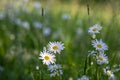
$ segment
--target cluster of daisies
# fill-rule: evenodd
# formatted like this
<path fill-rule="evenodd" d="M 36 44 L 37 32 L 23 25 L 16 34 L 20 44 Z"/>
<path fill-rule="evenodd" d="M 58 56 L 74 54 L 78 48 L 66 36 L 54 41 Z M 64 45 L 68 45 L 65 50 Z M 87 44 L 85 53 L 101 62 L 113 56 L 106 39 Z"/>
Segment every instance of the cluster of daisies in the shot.
<path fill-rule="evenodd" d="M 99 31 L 103 29 L 102 28 L 100 25 L 97 24 L 93 25 L 93 26 L 89 28 L 88 33 L 91 35 L 92 39 L 92 45 L 94 49 L 94 50 L 89 52 L 93 55 L 94 53 L 96 61 L 99 66 L 104 65 L 102 64 L 107 64 L 108 66 L 109 61 L 107 55 L 106 57 L 105 51 L 108 50 L 108 46 L 101 40 L 103 39 L 98 40 L 96 37 L 97 34 L 101 32 Z M 104 74 L 110 78 L 110 79 L 115 80 L 114 72 L 118 72 L 117 71 L 113 71 L 109 69 L 111 68 L 108 69 L 104 68 L 103 69 Z"/>
<path fill-rule="evenodd" d="M 100 25 L 97 24 L 93 25 L 93 26 L 89 28 L 88 33 L 91 35 L 92 39 L 92 44 L 93 50 L 87 52 L 90 54 L 88 54 L 88 58 L 90 58 L 90 56 L 94 56 L 92 57 L 94 58 L 97 65 L 97 66 L 101 66 L 104 65 L 101 70 L 103 71 L 100 71 L 104 73 L 103 74 L 107 76 L 109 80 L 116 80 L 116 78 L 114 74 L 116 72 L 120 71 L 120 68 L 115 68 L 117 69 L 111 70 L 111 68 L 107 65 L 109 65 L 109 61 L 107 56 L 105 55 L 107 54 L 105 54 L 108 49 L 108 46 L 101 40 L 103 39 L 97 39 L 97 36 L 95 36 L 101 32 L 99 31 L 103 29 L 102 28 Z M 76 79 L 79 80 L 90 80 L 91 78 L 85 74 L 82 76 L 83 77 Z M 93 65 L 93 63 L 91 60 L 90 63 L 91 61 L 90 65 Z M 95 74 L 97 74 L 96 71 Z M 87 64 L 86 62 L 85 64 Z"/>
<path fill-rule="evenodd" d="M 84 75 L 82 77 L 77 79 L 78 80 L 90 80 L 90 78 L 88 76 Z"/>
<path fill-rule="evenodd" d="M 103 74 L 107 76 L 110 80 L 116 80 L 116 78 L 114 74 L 116 72 L 120 71 L 120 68 L 112 70 L 111 69 L 108 65 L 109 63 L 108 56 L 106 54 L 107 49 L 108 51 L 108 46 L 101 40 L 103 39 L 97 39 L 97 36 L 96 35 L 101 32 L 99 31 L 103 29 L 102 28 L 100 25 L 97 24 L 93 25 L 93 26 L 89 28 L 88 33 L 91 35 L 92 39 L 92 46 L 93 50 L 91 51 L 89 51 L 89 53 L 88 57 L 93 56 L 94 59 L 97 65 L 98 66 L 102 67 L 100 66 L 104 65 L 102 68 L 101 72 L 103 72 Z M 61 42 L 49 42 L 47 46 L 48 47 L 44 47 L 43 51 L 40 52 L 39 59 L 41 59 L 43 63 L 44 64 L 48 66 L 48 70 L 51 72 L 50 76 L 54 76 L 53 77 L 62 75 L 63 74 L 62 67 L 60 64 L 56 64 L 56 56 L 54 55 L 59 54 L 60 54 L 63 49 L 64 51 L 64 47 L 65 48 L 63 43 Z M 89 76 L 86 75 L 88 74 L 84 74 L 81 78 L 77 78 L 77 80 L 89 80 L 92 78 Z M 92 61 L 91 60 L 91 65 L 93 65 Z M 95 74 L 97 74 L 96 71 Z M 97 72 L 97 67 L 96 70 Z M 96 80 L 98 80 L 97 78 Z"/>
<path fill-rule="evenodd" d="M 49 75 L 54 77 L 55 76 L 59 76 L 63 74 L 62 67 L 60 64 L 56 64 L 56 58 L 55 54 L 58 54 L 56 53 L 60 54 L 61 51 L 65 49 L 63 48 L 65 48 L 63 43 L 61 42 L 49 42 L 47 46 L 48 47 L 44 47 L 43 51 L 40 52 L 39 59 L 42 59 L 43 64 L 47 65 L 48 66 L 48 70 L 52 73 Z"/>
<path fill-rule="evenodd" d="M 108 50 L 108 46 L 101 40 L 103 39 L 98 40 L 97 38 L 96 40 L 96 34 L 100 33 L 100 31 L 102 28 L 100 25 L 96 24 L 94 25 L 91 27 L 90 27 L 88 31 L 90 35 L 91 35 L 93 40 L 92 41 L 92 45 L 94 48 L 94 50 L 90 53 L 93 54 L 93 53 L 97 55 L 96 56 L 97 64 L 101 65 L 104 64 L 108 64 L 108 58 L 105 53 L 106 50 Z"/>

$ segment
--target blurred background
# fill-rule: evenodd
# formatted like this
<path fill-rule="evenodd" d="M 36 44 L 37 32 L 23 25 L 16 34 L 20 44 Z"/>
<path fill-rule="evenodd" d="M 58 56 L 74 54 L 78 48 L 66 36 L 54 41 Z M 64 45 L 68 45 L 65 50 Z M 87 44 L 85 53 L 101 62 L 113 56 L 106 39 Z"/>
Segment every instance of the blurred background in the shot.
<path fill-rule="evenodd" d="M 65 49 L 61 54 L 62 55 L 57 56 L 58 63 L 61 63 L 63 66 L 64 75 L 63 76 L 63 80 L 69 80 L 72 76 L 73 80 L 82 75 L 83 70 L 84 66 L 83 62 L 85 61 L 85 58 L 88 54 L 88 50 L 91 50 L 91 40 L 90 36 L 87 31 L 89 27 L 95 24 L 100 24 L 103 28 L 103 29 L 100 35 L 98 35 L 98 39 L 102 39 L 109 47 L 107 54 L 109 58 L 110 62 L 110 66 L 119 65 L 120 63 L 120 0 L 0 0 L 0 55 L 0 80 L 33 80 L 33 76 L 35 75 L 36 80 L 38 79 L 45 80 L 54 80 L 56 79 L 51 79 L 46 75 L 50 72 L 46 71 L 42 71 L 40 72 L 36 70 L 36 66 L 39 66 L 41 70 L 42 69 L 46 69 L 46 68 L 38 58 L 39 56 L 39 52 L 43 50 L 43 47 L 47 45 L 48 42 L 53 41 L 60 41 L 64 43 L 66 48 Z M 119 72 L 115 75 L 120 79 L 120 72 Z"/>

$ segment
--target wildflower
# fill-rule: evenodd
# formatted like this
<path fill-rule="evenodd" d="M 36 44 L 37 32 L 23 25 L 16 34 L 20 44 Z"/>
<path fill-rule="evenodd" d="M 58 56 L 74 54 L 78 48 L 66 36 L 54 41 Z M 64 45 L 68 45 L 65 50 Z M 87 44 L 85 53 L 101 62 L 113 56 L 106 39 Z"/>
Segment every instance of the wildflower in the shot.
<path fill-rule="evenodd" d="M 95 39 L 96 37 L 95 33 L 94 35 L 93 33 L 92 38 Z"/>
<path fill-rule="evenodd" d="M 56 59 L 55 60 L 55 55 L 49 53 L 49 52 L 45 50 L 42 52 L 40 52 L 40 57 L 38 58 L 43 60 L 43 64 L 49 65 L 55 63 Z"/>
<path fill-rule="evenodd" d="M 67 13 L 66 13 L 62 15 L 62 19 L 64 20 L 68 20 L 72 17 Z"/>
<path fill-rule="evenodd" d="M 0 20 L 2 20 L 6 17 L 5 16 L 3 12 L 0 12 Z"/>
<path fill-rule="evenodd" d="M 52 30 L 48 27 L 44 27 L 46 28 L 43 28 L 43 34 L 46 36 L 50 35 L 51 31 Z"/>
<path fill-rule="evenodd" d="M 88 76 L 84 75 L 82 77 L 77 79 L 78 80 L 90 80 Z"/>
<path fill-rule="evenodd" d="M 71 78 L 70 76 L 68 80 L 73 80 L 72 76 Z"/>
<path fill-rule="evenodd" d="M 110 78 L 108 79 L 115 80 L 116 80 L 116 78 L 111 70 L 108 70 L 104 69 L 104 74 L 108 76 Z"/>
<path fill-rule="evenodd" d="M 52 71 L 50 72 L 55 71 L 63 68 L 62 67 L 62 66 L 58 64 L 52 64 L 54 65 L 49 65 L 48 68 L 48 70 Z"/>
<path fill-rule="evenodd" d="M 41 29 L 42 28 L 42 24 L 40 22 L 36 21 L 33 23 L 33 25 L 36 29 L 37 28 Z"/>
<path fill-rule="evenodd" d="M 63 71 L 61 70 L 56 70 L 58 71 L 54 71 L 49 75 L 52 77 L 59 76 L 63 74 Z"/>
<path fill-rule="evenodd" d="M 92 62 L 89 64 L 93 65 L 95 63 Z"/>
<path fill-rule="evenodd" d="M 112 71 L 107 70 L 106 73 L 107 76 L 113 77 L 114 75 Z"/>
<path fill-rule="evenodd" d="M 59 54 L 61 51 L 62 50 L 65 48 L 63 43 L 59 42 L 49 42 L 48 46 L 49 50 L 50 51 L 56 53 L 58 52 Z"/>
<path fill-rule="evenodd" d="M 49 71 L 52 72 L 51 74 L 49 75 L 54 77 L 55 76 L 59 76 L 63 74 L 62 69 L 61 71 L 62 67 L 60 64 L 52 64 L 54 65 L 49 65 L 48 68 Z"/>
<path fill-rule="evenodd" d="M 101 33 L 99 32 L 102 28 L 100 25 L 96 24 L 94 25 L 93 26 L 89 28 L 88 33 L 90 33 L 92 35 L 97 33 Z"/>
<path fill-rule="evenodd" d="M 96 56 L 97 51 L 93 51 L 95 50 L 91 51 L 88 51 L 89 55 L 88 56 L 92 55 Z"/>
<path fill-rule="evenodd" d="M 35 9 L 37 9 L 41 8 L 41 4 L 40 3 L 36 1 L 36 2 L 33 3 Z"/>
<path fill-rule="evenodd" d="M 27 21 L 24 21 L 24 23 L 23 21 L 21 25 L 23 25 L 21 26 L 29 30 L 30 26 L 30 25 Z"/>
<path fill-rule="evenodd" d="M 108 50 L 108 46 L 104 43 L 103 42 L 102 40 L 97 41 L 99 40 L 94 40 L 93 42 L 92 40 L 92 44 L 95 49 L 96 47 L 96 50 L 101 51 Z"/>
<path fill-rule="evenodd" d="M 39 70 L 39 66 L 36 66 L 36 70 Z"/>
<path fill-rule="evenodd" d="M 104 54 L 102 53 L 101 55 L 100 53 L 98 57 L 97 55 L 97 63 L 100 65 L 106 63 L 107 65 L 108 61 L 108 57 Z"/>
<path fill-rule="evenodd" d="M 58 71 L 54 71 L 54 72 L 50 74 L 50 77 L 60 76 L 62 74 L 62 70 Z"/>

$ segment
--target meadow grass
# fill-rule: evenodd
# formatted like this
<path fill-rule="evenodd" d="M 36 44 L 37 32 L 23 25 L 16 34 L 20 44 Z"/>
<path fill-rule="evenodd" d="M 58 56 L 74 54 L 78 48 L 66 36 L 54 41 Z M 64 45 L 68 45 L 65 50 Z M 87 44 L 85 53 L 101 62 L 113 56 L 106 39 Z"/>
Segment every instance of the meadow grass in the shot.
<path fill-rule="evenodd" d="M 84 75 L 84 69 L 86 68 L 85 66 L 91 66 L 87 63 L 89 63 L 89 59 L 86 59 L 89 50 L 91 50 L 91 38 L 89 34 L 88 33 L 88 28 L 95 24 L 99 24 L 99 25 L 103 26 L 103 31 L 102 29 L 101 34 L 98 35 L 98 38 L 100 38 L 108 45 L 109 49 L 107 52 L 107 55 L 109 59 L 109 66 L 114 67 L 115 65 L 120 66 L 120 38 L 119 34 L 120 32 L 120 28 L 119 11 L 117 12 L 112 9 L 113 8 L 112 4 L 104 5 L 100 4 L 96 5 L 94 3 L 90 5 L 90 14 L 88 17 L 86 5 L 82 4 L 78 5 L 77 3 L 67 4 L 65 2 L 65 4 L 57 2 L 53 4 L 51 4 L 44 2 L 42 6 L 44 9 L 44 14 L 42 17 L 41 12 L 41 8 L 37 9 L 33 9 L 35 8 L 29 5 L 33 5 L 33 2 L 29 2 L 27 5 L 13 8 L 10 4 L 9 9 L 3 8 L 5 9 L 1 9 L 0 13 L 1 15 L 3 11 L 4 17 L 0 19 L 0 80 L 54 80 L 69 80 L 69 78 L 73 78 L 73 80 L 75 80 L 83 75 Z M 43 65 L 42 61 L 37 58 L 39 58 L 39 54 L 43 49 L 50 41 L 60 41 L 64 43 L 65 48 L 61 53 L 60 55 L 56 55 L 57 62 L 56 63 L 62 64 L 63 72 L 63 76 L 62 74 L 61 78 L 57 77 L 51 77 L 47 74 L 51 73 L 47 70 L 47 65 Z M 92 76 L 94 75 L 91 79 L 92 80 L 98 79 L 94 74 L 96 70 L 101 76 L 98 76 L 98 77 L 102 77 L 102 72 L 98 70 L 101 70 L 95 65 L 91 67 L 89 67 L 86 71 L 87 74 Z M 119 80 L 120 78 L 120 72 L 116 72 L 115 75 L 118 79 Z M 40 22 L 39 27 L 35 27 L 34 22 L 37 22 L 35 21 Z M 103 79 L 105 80 L 109 79 L 107 77 L 103 77 Z M 36 66 L 39 66 L 39 70 L 36 70 Z"/>

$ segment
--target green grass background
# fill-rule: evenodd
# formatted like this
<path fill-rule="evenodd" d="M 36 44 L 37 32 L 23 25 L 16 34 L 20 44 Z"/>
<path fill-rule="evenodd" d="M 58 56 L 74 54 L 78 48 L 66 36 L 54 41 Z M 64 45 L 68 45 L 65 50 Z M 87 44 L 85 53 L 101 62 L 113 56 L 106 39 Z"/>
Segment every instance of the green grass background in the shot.
<path fill-rule="evenodd" d="M 3 69 L 3 71 L 0 71 L 0 80 L 33 80 L 33 76 L 36 80 L 59 80 L 56 78 L 50 78 L 47 74 L 49 73 L 46 66 L 42 64 L 42 61 L 38 59 L 39 55 L 39 52 L 43 50 L 43 47 L 47 45 L 49 41 L 60 41 L 64 43 L 65 45 L 65 50 L 61 52 L 61 54 L 57 56 L 57 63 L 59 63 L 63 65 L 63 73 L 62 80 L 68 80 L 71 76 L 74 80 L 75 79 L 83 75 L 83 72 L 85 59 L 88 54 L 88 50 L 91 50 L 91 40 L 90 36 L 87 31 L 89 27 L 97 23 L 98 24 L 102 26 L 103 26 L 103 30 L 102 30 L 100 35 L 98 35 L 99 39 L 103 39 L 103 40 L 109 47 L 109 49 L 106 54 L 108 55 L 110 63 L 110 67 L 116 64 L 120 65 L 120 15 L 119 0 L 117 1 L 112 0 L 104 2 L 104 1 L 99 2 L 90 0 L 81 2 L 79 1 L 60 1 L 54 0 L 50 2 L 49 1 L 43 1 L 42 0 L 41 5 L 45 11 L 43 16 L 37 12 L 39 11 L 34 9 L 31 5 L 32 5 L 34 1 L 29 1 L 29 3 L 25 4 L 25 9 L 26 8 L 30 11 L 29 13 L 25 12 L 20 9 L 16 7 L 15 8 L 7 9 L 3 4 L 0 9 L 1 11 L 5 11 L 5 13 L 6 17 L 4 19 L 0 20 L 0 65 Z M 30 25 L 30 29 L 28 30 L 22 27 L 15 24 L 14 19 L 12 22 L 11 18 L 12 16 L 14 17 L 15 16 L 19 18 L 24 21 L 28 21 Z M 34 21 L 38 21 L 42 23 L 42 29 L 38 29 L 34 28 L 33 23 Z M 46 28 L 44 27 L 48 27 L 52 30 L 51 31 L 50 35 L 46 36 L 43 33 L 43 28 Z M 64 20 L 62 19 L 62 15 L 66 13 L 68 14 L 72 17 L 68 20 Z M 75 32 L 79 29 L 82 30 L 82 34 L 79 35 Z M 88 16 L 87 6 L 85 5 L 89 4 L 90 9 L 90 13 Z M 40 72 L 35 69 L 36 65 L 40 65 Z M 115 74 L 117 76 L 118 80 L 120 79 L 120 71 Z M 15 12 L 16 10 L 20 11 L 16 14 Z M 4 1 L 0 1 L 1 5 Z M 9 4 L 9 2 L 14 4 L 13 2 L 9 1 L 8 2 Z M 14 10 L 10 12 L 9 11 L 9 10 Z"/>

